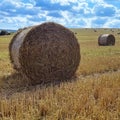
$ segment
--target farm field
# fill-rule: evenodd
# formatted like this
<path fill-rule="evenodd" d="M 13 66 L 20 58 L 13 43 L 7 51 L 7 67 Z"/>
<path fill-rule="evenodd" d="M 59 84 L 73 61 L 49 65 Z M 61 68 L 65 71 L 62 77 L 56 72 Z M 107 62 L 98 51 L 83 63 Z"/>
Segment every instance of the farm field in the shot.
<path fill-rule="evenodd" d="M 13 35 L 5 36 L 0 36 L 0 120 L 120 120 L 120 33 L 120 29 L 91 29 L 85 28 L 83 29 L 71 29 L 75 34 L 80 44 L 81 59 L 80 64 L 76 73 L 76 76 L 70 80 L 58 83 L 39 85 L 33 86 L 29 85 L 28 79 L 24 76 L 18 73 L 13 69 L 9 59 L 9 48 L 8 50 L 9 43 Z M 105 33 L 112 34 L 115 36 L 116 40 L 115 46 L 98 46 L 98 42 L 97 40 L 100 34 L 104 34 Z"/>

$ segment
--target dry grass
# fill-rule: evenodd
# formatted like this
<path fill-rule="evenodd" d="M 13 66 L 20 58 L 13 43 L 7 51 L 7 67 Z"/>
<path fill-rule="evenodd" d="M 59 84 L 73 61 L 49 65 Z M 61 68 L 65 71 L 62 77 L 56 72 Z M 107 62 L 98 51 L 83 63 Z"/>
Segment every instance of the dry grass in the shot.
<path fill-rule="evenodd" d="M 4 119 L 8 118 L 9 119 L 20 120 L 40 120 L 44 118 L 44 119 L 49 120 L 64 120 L 62 119 L 71 120 L 84 120 L 88 119 L 95 120 L 119 120 L 120 118 L 120 87 L 119 89 L 120 83 L 120 72 L 115 72 L 117 73 L 109 73 L 102 75 L 93 76 L 82 78 L 78 78 L 76 81 L 72 82 L 61 83 L 60 86 L 56 86 L 42 87 L 41 88 L 37 86 L 33 88 L 32 87 L 30 91 L 19 93 L 14 93 L 9 99 L 5 98 L 1 98 L 0 103 L 0 111 Z"/>
<path fill-rule="evenodd" d="M 77 72 L 77 77 L 68 82 L 64 82 L 56 84 L 48 84 L 33 86 L 29 86 L 27 83 L 27 78 L 15 72 L 12 68 L 10 63 L 7 49 L 10 38 L 4 37 L 0 38 L 0 95 L 1 93 L 0 102 L 0 114 L 1 120 L 120 120 L 120 60 L 119 62 L 120 55 L 120 42 L 119 37 L 116 33 L 118 32 L 116 28 L 114 33 L 117 40 L 115 46 L 99 47 L 97 44 L 97 38 L 99 33 L 103 34 L 106 30 L 97 30 L 95 33 L 92 29 L 85 29 L 81 30 L 79 29 L 74 31 L 78 33 L 76 34 L 81 44 L 81 63 L 79 68 Z M 26 81 L 26 85 L 23 85 L 24 81 Z M 107 30 L 108 33 L 112 31 Z M 5 44 L 3 43 L 5 39 Z"/>

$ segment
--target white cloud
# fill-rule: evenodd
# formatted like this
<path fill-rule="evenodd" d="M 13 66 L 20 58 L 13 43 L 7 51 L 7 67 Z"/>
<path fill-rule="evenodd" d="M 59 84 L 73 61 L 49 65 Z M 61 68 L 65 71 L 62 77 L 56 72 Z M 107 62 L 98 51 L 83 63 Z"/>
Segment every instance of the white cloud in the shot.
<path fill-rule="evenodd" d="M 38 14 L 38 16 L 39 18 L 44 17 L 46 17 L 49 12 L 50 11 L 43 11 L 41 10 Z"/>
<path fill-rule="evenodd" d="M 115 18 L 118 18 L 120 21 L 120 9 L 117 9 L 116 7 L 116 11 Z"/>
<path fill-rule="evenodd" d="M 96 3 L 99 4 L 104 3 L 104 0 L 91 0 L 92 3 Z"/>
<path fill-rule="evenodd" d="M 46 21 L 49 22 L 55 22 L 59 23 L 63 25 L 71 24 L 72 19 L 71 18 L 72 16 L 70 12 L 66 11 L 60 11 L 60 14 L 64 17 L 58 18 L 53 16 L 49 16 L 46 14 L 47 15 L 43 17 L 46 17 Z"/>
<path fill-rule="evenodd" d="M 120 24 L 120 20 L 116 19 L 112 18 L 114 19 L 108 19 L 108 20 L 103 26 L 103 27 L 108 28 L 110 27 L 115 28 L 119 26 Z"/>
<path fill-rule="evenodd" d="M 73 18 L 73 14 L 71 12 L 67 11 L 61 11 L 60 13 L 63 17 L 68 23 L 72 23 L 71 22 Z"/>
<path fill-rule="evenodd" d="M 73 6 L 73 8 L 72 6 L 73 10 L 77 10 L 77 11 L 81 9 L 81 8 L 85 8 L 88 7 L 88 3 L 84 2 L 80 3 L 78 3 L 78 4 Z"/>
<path fill-rule="evenodd" d="M 9 13 L 4 11 L 0 11 L 0 15 L 7 15 L 5 16 L 9 15 Z"/>
<path fill-rule="evenodd" d="M 63 25 L 67 25 L 65 24 L 67 23 L 65 19 L 61 18 L 57 18 L 49 16 L 46 16 L 46 22 L 56 22 Z"/>
<path fill-rule="evenodd" d="M 2 0 L 2 2 L 0 4 L 0 23 L 2 27 L 7 27 L 7 25 L 8 25 L 13 28 L 15 28 L 13 27 L 19 28 L 31 25 L 37 24 L 48 21 L 52 21 L 57 22 L 67 27 L 116 27 L 120 27 L 120 21 L 119 23 L 120 17 L 120 7 L 115 4 L 112 4 L 113 2 L 111 3 L 111 5 L 109 0 L 105 1 L 107 0 L 43 0 L 43 2 L 38 0 L 39 1 L 31 0 L 16 0 L 12 1 L 8 0 Z M 38 5 L 35 4 L 38 3 Z"/>
<path fill-rule="evenodd" d="M 73 5 L 72 9 L 78 12 L 83 11 L 83 14 L 88 14 L 92 12 L 92 8 L 90 8 L 88 7 L 88 3 L 84 2 L 81 3 L 80 1 L 77 5 Z"/>
<path fill-rule="evenodd" d="M 50 0 L 52 4 L 53 3 L 60 3 L 60 5 L 70 5 L 70 3 L 77 3 L 79 1 L 77 0 Z"/>

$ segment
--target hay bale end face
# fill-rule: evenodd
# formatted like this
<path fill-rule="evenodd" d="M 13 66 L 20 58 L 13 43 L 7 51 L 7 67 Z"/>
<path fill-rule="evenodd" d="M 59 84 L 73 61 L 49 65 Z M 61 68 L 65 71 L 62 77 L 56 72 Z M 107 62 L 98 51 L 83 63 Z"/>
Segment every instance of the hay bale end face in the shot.
<path fill-rule="evenodd" d="M 80 62 L 80 47 L 76 38 L 73 32 L 59 24 L 51 22 L 47 22 L 40 25 L 28 28 L 21 31 L 16 34 L 13 38 L 11 42 L 9 47 L 10 49 L 10 55 L 11 61 L 17 70 L 21 70 L 29 79 L 30 77 L 30 82 L 33 84 L 50 82 L 52 81 L 63 80 L 71 78 L 75 73 Z"/>
<path fill-rule="evenodd" d="M 103 34 L 99 36 L 98 39 L 98 45 L 102 46 L 115 45 L 115 37 L 111 34 Z"/>
<path fill-rule="evenodd" d="M 29 29 L 22 29 L 17 31 L 17 32 L 13 37 L 9 45 L 9 51 L 11 63 L 13 64 L 13 68 L 17 70 L 18 71 L 22 70 L 21 69 L 21 66 L 19 60 L 19 48 L 21 47 L 21 43 L 22 44 L 27 33 L 31 28 L 27 28 Z"/>

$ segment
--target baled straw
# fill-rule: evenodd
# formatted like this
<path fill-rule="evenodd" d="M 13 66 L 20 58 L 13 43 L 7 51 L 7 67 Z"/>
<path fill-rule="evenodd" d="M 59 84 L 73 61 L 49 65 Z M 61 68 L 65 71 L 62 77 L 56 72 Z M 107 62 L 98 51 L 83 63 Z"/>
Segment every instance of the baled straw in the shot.
<path fill-rule="evenodd" d="M 16 66 L 20 67 L 21 71 L 30 79 L 31 84 L 42 83 L 53 81 L 68 79 L 72 77 L 75 73 L 80 62 L 80 47 L 76 37 L 75 36 L 73 32 L 59 24 L 51 22 L 47 22 L 49 23 L 44 23 L 40 25 L 29 28 L 31 29 L 22 30 L 25 32 L 20 32 L 18 36 L 17 34 L 16 43 L 12 46 L 18 46 L 16 54 L 13 53 L 15 57 L 14 56 L 14 60 L 16 64 Z M 19 42 L 22 45 L 18 45 Z M 14 48 L 13 51 L 15 50 Z"/>

